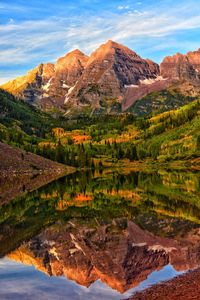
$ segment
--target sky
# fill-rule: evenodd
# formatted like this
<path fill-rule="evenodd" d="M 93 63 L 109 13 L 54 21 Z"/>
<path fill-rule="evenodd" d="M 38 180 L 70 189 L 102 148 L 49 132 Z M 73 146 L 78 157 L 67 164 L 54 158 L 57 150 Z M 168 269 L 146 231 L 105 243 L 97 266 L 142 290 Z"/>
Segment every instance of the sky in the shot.
<path fill-rule="evenodd" d="M 99 280 L 93 283 L 89 288 L 79 285 L 73 281 L 69 280 L 65 277 L 50 277 L 43 273 L 36 270 L 33 266 L 29 266 L 18 263 L 15 262 L 6 258 L 0 259 L 0 278 L 1 282 L 0 289 L 0 299 L 7 299 L 33 300 L 38 299 L 43 300 L 68 299 L 75 300 L 79 299 L 84 300 L 95 300 L 100 299 L 115 300 L 124 299 L 130 297 L 134 292 L 142 290 L 151 285 L 158 283 L 158 282 L 168 280 L 184 272 L 177 272 L 171 265 L 167 265 L 160 270 L 152 272 L 148 277 L 148 278 L 141 283 L 135 288 L 133 288 L 123 294 L 123 295 L 118 292 Z"/>
<path fill-rule="evenodd" d="M 135 51 L 144 58 L 150 58 L 156 62 L 160 63 L 165 56 L 174 54 L 178 52 L 185 53 L 200 48 L 200 0 L 135 0 L 78 0 L 74 1 L 70 0 L 0 0 L 0 84 L 25 73 L 36 66 L 40 63 L 53 62 L 59 57 L 74 49 L 78 48 L 88 55 L 103 43 L 110 39 L 123 44 L 127 46 Z"/>

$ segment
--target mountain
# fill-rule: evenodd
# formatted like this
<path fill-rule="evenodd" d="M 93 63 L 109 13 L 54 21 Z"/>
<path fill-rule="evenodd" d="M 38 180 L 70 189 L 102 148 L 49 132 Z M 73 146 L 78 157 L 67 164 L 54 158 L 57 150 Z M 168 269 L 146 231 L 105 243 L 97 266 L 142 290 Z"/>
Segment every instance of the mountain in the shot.
<path fill-rule="evenodd" d="M 2 86 L 2 90 L 3 89 L 22 99 L 31 104 L 35 105 L 43 110 L 49 110 L 58 107 L 62 107 L 65 97 L 66 92 L 75 84 L 77 80 L 81 75 L 83 71 L 87 61 L 88 57 L 78 50 L 76 50 L 69 53 L 65 56 L 58 59 L 55 64 L 48 63 L 46 64 L 41 64 L 37 67 L 30 71 L 26 75 L 10 81 Z"/>
<path fill-rule="evenodd" d="M 82 223 L 82 226 L 75 218 L 65 224 L 58 224 L 51 226 L 29 241 L 22 244 L 19 248 L 8 254 L 9 258 L 18 262 L 29 265 L 33 265 L 39 270 L 51 276 L 65 276 L 83 286 L 89 287 L 95 281 L 100 280 L 112 288 L 122 293 L 132 288 L 137 286 L 143 281 L 153 272 L 161 269 L 170 263 L 177 270 L 181 271 L 198 266 L 199 262 L 198 248 L 199 236 L 199 230 L 193 230 L 176 240 L 156 236 L 146 230 L 143 230 L 133 222 L 118 218 L 109 223 L 97 227 Z"/>
<path fill-rule="evenodd" d="M 148 88 L 146 95 L 142 97 L 134 95 L 139 101 L 137 101 L 127 107 L 128 111 L 131 112 L 137 116 L 142 116 L 147 115 L 153 112 L 156 113 L 161 113 L 168 110 L 175 109 L 195 100 L 200 94 L 200 49 L 193 52 L 188 52 L 186 55 L 178 53 L 176 55 L 165 57 L 160 66 L 160 75 L 163 80 L 164 85 L 157 84 L 157 86 L 151 84 Z M 133 99 L 131 95 L 131 99 L 130 104 Z"/>
<path fill-rule="evenodd" d="M 108 112 L 119 103 L 121 104 L 126 98 L 126 92 L 129 97 L 131 87 L 145 86 L 155 81 L 160 81 L 159 72 L 159 66 L 150 60 L 143 59 L 133 51 L 126 47 L 112 41 L 108 41 L 107 43 L 101 46 L 89 57 L 85 55 L 79 50 L 75 50 L 58 59 L 55 64 L 42 64 L 32 70 L 26 75 L 10 81 L 2 86 L 3 89 L 26 101 L 39 107 L 44 110 L 51 110 L 57 108 L 61 108 L 67 110 L 73 108 L 80 111 L 87 107 L 91 110 L 98 109 Z"/>
<path fill-rule="evenodd" d="M 164 59 L 160 66 L 160 70 L 162 75 L 164 78 L 168 78 L 172 80 L 186 80 L 194 83 L 200 83 L 200 49 L 197 49 L 199 50 L 193 52 L 189 52 L 185 55 L 178 53 L 177 54 L 173 56 L 169 56 L 165 58 Z"/>
<path fill-rule="evenodd" d="M 55 76 L 54 80 L 56 80 L 63 83 L 63 87 L 69 88 L 76 84 L 77 79 L 82 75 L 88 61 L 89 57 L 82 53 L 80 50 L 77 49 L 73 51 L 62 57 L 58 59 L 55 65 Z"/>
<path fill-rule="evenodd" d="M 32 70 L 27 73 L 27 75 L 19 77 L 16 79 L 10 81 L 2 86 L 2 90 L 3 89 L 24 100 L 31 104 L 34 104 L 40 107 L 41 99 L 44 91 L 43 88 L 53 75 L 54 73 L 54 65 L 49 63 L 47 64 L 41 64 Z"/>
<path fill-rule="evenodd" d="M 100 46 L 96 51 L 92 53 L 87 63 L 85 70 L 72 90 L 69 91 L 65 99 L 65 103 L 69 109 L 73 106 L 79 109 L 82 107 L 89 105 L 92 109 L 97 110 L 99 109 L 107 111 L 111 110 L 115 106 L 117 102 L 122 103 L 125 97 L 126 91 L 133 86 L 139 86 L 144 82 L 149 80 L 152 81 L 156 80 L 159 75 L 159 66 L 150 60 L 144 60 L 134 52 L 128 48 L 112 41 L 108 41 L 107 43 Z"/>
<path fill-rule="evenodd" d="M 2 86 L 3 89 L 28 102 L 38 107 L 43 110 L 52 112 L 61 111 L 67 116 L 83 114 L 100 113 L 118 113 L 126 111 L 131 111 L 134 106 L 140 107 L 140 116 L 142 111 L 148 111 L 148 113 L 154 110 L 152 98 L 146 102 L 145 97 L 155 92 L 169 91 L 173 90 L 173 93 L 187 97 L 195 98 L 200 94 L 200 50 L 188 53 L 184 55 L 179 53 L 175 55 L 164 58 L 163 62 L 159 65 L 148 59 L 144 59 L 127 47 L 110 40 L 102 45 L 95 51 L 89 57 L 77 49 L 60 58 L 53 64 L 49 63 L 45 64 L 41 64 L 26 75 L 10 81 Z M 164 110 L 168 110 L 168 103 L 166 101 Z M 144 98 L 141 106 L 137 103 Z M 160 101 L 157 106 L 163 105 Z M 182 103 L 187 103 L 188 99 Z M 181 106 L 180 102 L 177 107 Z"/>
<path fill-rule="evenodd" d="M 54 70 L 53 77 L 49 78 L 48 82 L 44 82 L 42 86 L 41 107 L 45 109 L 57 107 L 62 107 L 64 103 L 66 95 L 74 86 L 82 74 L 84 70 L 88 60 L 87 56 L 77 49 L 58 59 L 54 66 Z M 45 105 L 44 107 L 44 103 L 46 103 Z"/>

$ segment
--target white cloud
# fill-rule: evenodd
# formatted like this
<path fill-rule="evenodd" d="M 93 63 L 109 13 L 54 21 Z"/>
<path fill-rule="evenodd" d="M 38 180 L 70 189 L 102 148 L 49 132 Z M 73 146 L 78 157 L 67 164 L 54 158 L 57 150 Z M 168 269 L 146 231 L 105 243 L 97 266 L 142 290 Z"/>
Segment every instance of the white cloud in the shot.
<path fill-rule="evenodd" d="M 130 6 L 128 5 L 122 6 L 124 5 L 122 5 L 118 6 L 118 9 L 121 10 L 126 10 L 130 8 Z"/>
<path fill-rule="evenodd" d="M 16 22 L 12 20 L 5 24 L 0 25 L 1 44 L 0 47 L 0 67 L 14 66 L 20 69 L 19 65 L 27 66 L 27 70 L 34 64 L 49 61 L 54 61 L 57 57 L 74 48 L 79 48 L 88 54 L 108 39 L 127 44 L 139 43 L 145 45 L 147 38 L 160 44 L 160 40 L 166 37 L 166 47 L 167 45 L 167 37 L 183 31 L 200 28 L 200 13 L 197 9 L 195 13 L 189 12 L 188 6 L 182 6 L 175 9 L 171 8 L 165 10 L 158 7 L 147 11 L 131 11 L 127 5 L 118 8 L 123 12 L 112 14 L 108 13 L 102 16 L 87 17 L 81 15 L 78 17 L 53 17 L 41 20 L 33 21 Z M 1 74 L 2 76 L 0 80 L 4 80 L 9 76 Z M 192 10 L 195 11 L 195 6 Z"/>

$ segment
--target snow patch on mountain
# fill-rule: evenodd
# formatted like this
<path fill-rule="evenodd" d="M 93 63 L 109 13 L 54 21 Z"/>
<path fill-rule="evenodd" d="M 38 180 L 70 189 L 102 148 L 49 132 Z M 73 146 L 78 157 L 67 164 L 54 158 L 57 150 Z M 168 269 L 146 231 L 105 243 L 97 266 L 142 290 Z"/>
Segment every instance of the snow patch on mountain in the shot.
<path fill-rule="evenodd" d="M 43 90 L 47 92 L 48 92 L 50 87 L 52 78 L 50 78 L 48 82 L 44 85 L 42 86 L 42 90 Z"/>
<path fill-rule="evenodd" d="M 132 84 L 130 85 L 124 85 L 125 88 L 138 88 L 140 86 Z"/>
<path fill-rule="evenodd" d="M 74 86 L 70 87 L 67 94 L 66 95 L 64 103 L 66 104 L 69 100 L 70 98 L 70 96 L 74 89 L 77 83 L 77 81 Z"/>
<path fill-rule="evenodd" d="M 161 76 L 157 76 L 155 79 L 151 78 L 142 80 L 140 80 L 140 84 L 146 85 L 150 85 L 158 81 L 160 81 L 167 80 Z"/>

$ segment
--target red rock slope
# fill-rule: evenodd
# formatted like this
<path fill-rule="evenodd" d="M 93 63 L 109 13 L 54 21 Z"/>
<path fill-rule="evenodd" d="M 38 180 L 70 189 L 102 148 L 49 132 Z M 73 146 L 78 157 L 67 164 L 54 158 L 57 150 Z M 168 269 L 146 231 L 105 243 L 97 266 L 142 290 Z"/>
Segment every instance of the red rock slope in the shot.
<path fill-rule="evenodd" d="M 27 173 L 47 173 L 51 172 L 56 174 L 57 173 L 65 173 L 70 172 L 74 170 L 72 167 L 68 167 L 63 165 L 44 158 L 39 156 L 11 146 L 7 145 L 0 142 L 0 173 L 2 177 L 4 174 Z"/>

